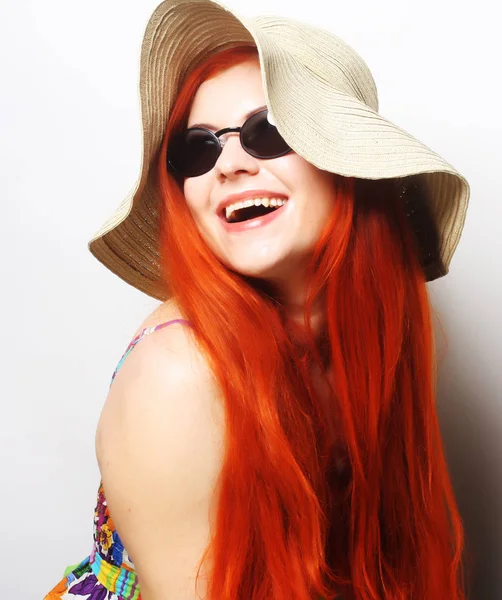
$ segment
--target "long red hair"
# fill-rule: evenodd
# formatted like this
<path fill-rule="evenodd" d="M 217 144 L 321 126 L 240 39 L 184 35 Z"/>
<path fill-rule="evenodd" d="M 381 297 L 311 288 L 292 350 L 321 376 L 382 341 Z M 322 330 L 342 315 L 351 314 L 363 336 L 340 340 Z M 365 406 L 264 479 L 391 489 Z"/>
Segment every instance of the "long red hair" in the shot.
<path fill-rule="evenodd" d="M 206 567 L 208 599 L 221 600 L 303 600 L 315 598 L 465 600 L 464 532 L 445 460 L 435 403 L 436 396 L 434 335 L 425 277 L 418 258 L 417 243 L 398 197 L 383 180 L 364 187 L 362 180 L 335 175 L 336 200 L 331 218 L 317 244 L 309 268 L 309 293 L 305 308 L 305 324 L 311 348 L 306 352 L 293 342 L 278 296 L 263 281 L 240 275 L 224 266 L 206 245 L 188 209 L 180 183 L 166 169 L 166 148 L 171 134 L 185 127 L 193 98 L 200 84 L 231 66 L 258 56 L 255 46 L 241 46 L 213 54 L 186 76 L 173 107 L 158 159 L 159 186 L 163 200 L 161 207 L 161 265 L 172 294 L 190 321 L 224 395 L 226 420 L 226 453 L 219 483 L 217 515 L 212 538 L 200 563 Z M 312 382 L 312 365 L 325 366 L 323 352 L 308 325 L 313 302 L 323 294 L 327 317 L 324 339 L 333 375 L 329 405 L 318 396 Z M 345 470 L 336 469 L 344 460 Z"/>

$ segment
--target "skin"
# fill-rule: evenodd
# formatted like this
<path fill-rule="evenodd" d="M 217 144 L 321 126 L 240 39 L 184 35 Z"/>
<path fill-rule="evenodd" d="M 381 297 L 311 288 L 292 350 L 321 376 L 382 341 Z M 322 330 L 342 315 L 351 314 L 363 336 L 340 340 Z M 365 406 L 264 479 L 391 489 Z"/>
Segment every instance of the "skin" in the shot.
<path fill-rule="evenodd" d="M 335 200 L 333 174 L 319 169 L 294 152 L 274 159 L 257 159 L 242 149 L 237 132 L 222 136 L 223 150 L 212 170 L 200 176 L 185 179 L 183 189 L 190 211 L 205 241 L 222 263 L 240 274 L 261 278 L 272 284 L 281 298 L 288 318 L 301 325 L 306 290 L 305 281 L 305 266 L 333 208 Z M 249 112 L 266 105 L 258 59 L 251 60 L 230 68 L 217 76 L 202 83 L 196 93 L 188 118 L 188 128 L 199 122 L 213 125 L 213 131 L 226 127 L 241 126 Z M 226 195 L 252 189 L 263 189 L 284 194 L 289 197 L 284 214 L 266 225 L 243 232 L 229 233 L 222 226 L 216 212 L 217 205 Z M 321 306 L 314 308 L 312 325 L 316 331 L 323 319 Z"/>

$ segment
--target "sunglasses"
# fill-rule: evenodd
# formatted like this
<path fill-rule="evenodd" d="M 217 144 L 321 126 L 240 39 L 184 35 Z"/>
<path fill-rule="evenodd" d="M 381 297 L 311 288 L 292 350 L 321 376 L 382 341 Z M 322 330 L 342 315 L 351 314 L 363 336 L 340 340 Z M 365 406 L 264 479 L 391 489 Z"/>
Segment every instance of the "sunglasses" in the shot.
<path fill-rule="evenodd" d="M 240 143 L 244 150 L 254 157 L 262 159 L 273 159 L 284 155 L 292 151 L 273 124 L 268 121 L 268 110 L 264 109 L 248 118 L 241 127 L 225 128 L 214 133 L 204 128 L 198 127 L 190 128 L 174 135 L 168 146 L 167 162 L 169 170 L 182 177 L 196 177 L 208 172 L 214 167 L 222 151 L 223 145 L 219 139 L 221 135 L 231 132 L 239 132 Z"/>

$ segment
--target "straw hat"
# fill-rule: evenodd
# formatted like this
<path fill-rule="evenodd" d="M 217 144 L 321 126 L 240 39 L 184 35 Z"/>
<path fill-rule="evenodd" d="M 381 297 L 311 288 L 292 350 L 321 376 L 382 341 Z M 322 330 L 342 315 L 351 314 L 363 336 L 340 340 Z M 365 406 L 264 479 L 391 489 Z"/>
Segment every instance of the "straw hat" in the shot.
<path fill-rule="evenodd" d="M 220 3 L 210 0 L 165 0 L 154 11 L 147 24 L 141 50 L 139 87 L 141 104 L 143 147 L 140 175 L 129 194 L 88 244 L 90 252 L 109 269 L 134 287 L 160 300 L 170 298 L 168 282 L 162 281 L 159 263 L 159 232 L 158 209 L 160 198 L 155 182 L 156 157 L 164 135 L 171 110 L 185 75 L 198 63 L 209 55 L 234 45 L 251 44 L 258 48 L 265 98 L 269 113 L 282 137 L 296 153 L 318 168 L 344 176 L 372 180 L 395 179 L 404 199 L 410 186 L 421 189 L 430 217 L 429 227 L 416 232 L 423 245 L 422 265 L 428 282 L 446 275 L 464 225 L 470 190 L 467 180 L 441 157 L 405 131 L 378 114 L 377 89 L 368 66 L 352 48 L 330 32 L 299 21 L 277 16 L 244 17 Z M 409 211 L 410 218 L 420 209 L 416 204 Z M 432 249 L 430 239 L 436 240 Z"/>

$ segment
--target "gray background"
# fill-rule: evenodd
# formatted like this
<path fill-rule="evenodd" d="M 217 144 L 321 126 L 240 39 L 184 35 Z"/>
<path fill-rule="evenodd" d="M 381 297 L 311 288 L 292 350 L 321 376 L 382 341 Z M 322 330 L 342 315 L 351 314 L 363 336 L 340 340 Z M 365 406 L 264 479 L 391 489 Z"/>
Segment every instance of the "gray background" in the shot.
<path fill-rule="evenodd" d="M 91 552 L 93 516 L 99 477 L 94 451 L 95 429 L 113 370 L 136 328 L 157 303 L 112 275 L 87 252 L 87 242 L 134 184 L 139 173 L 141 151 L 137 81 L 140 44 L 147 20 L 158 1 L 93 0 L 81 4 L 59 0 L 14 2 L 0 1 L 0 140 L 2 353 L 0 443 L 2 491 L 0 497 L 0 565 L 3 599 L 40 600 L 62 577 L 64 568 L 85 558 Z M 497 19 L 488 0 L 462 6 L 453 0 L 406 3 L 395 0 L 329 3 L 318 0 L 291 4 L 290 0 L 257 1 L 229 0 L 228 4 L 244 14 L 276 13 L 327 27 L 354 47 L 368 63 L 378 85 L 381 113 L 442 155 L 469 179 L 473 191 L 464 233 L 447 277 L 429 285 L 441 350 L 438 408 L 445 446 L 458 501 L 476 560 L 476 584 L 472 598 L 479 600 L 502 598 L 502 463 L 501 320 L 502 284 L 500 276 L 502 199 L 498 177 L 502 167 L 500 148 L 500 58 L 502 54 Z"/>

